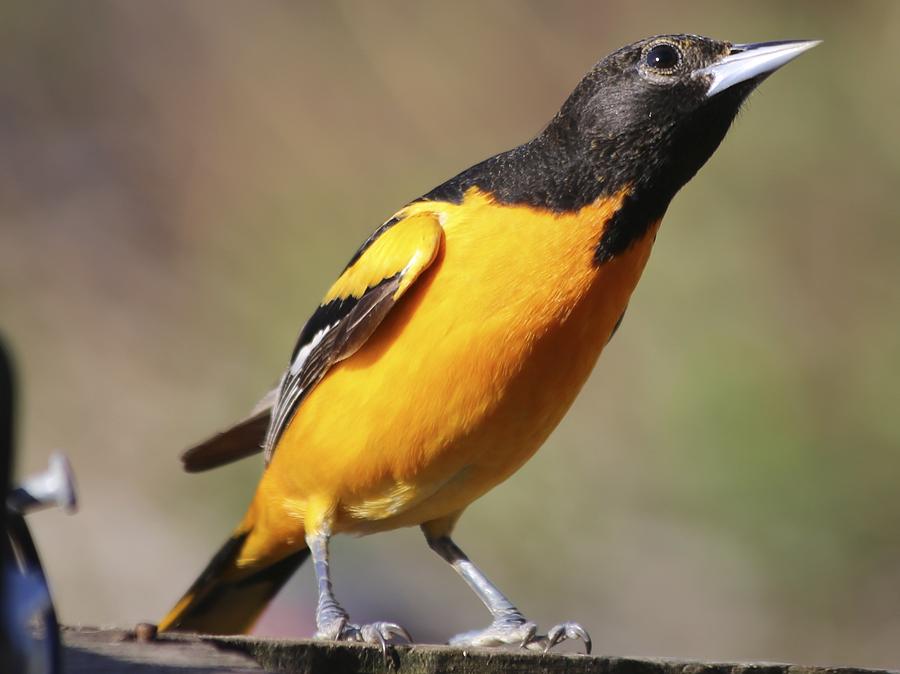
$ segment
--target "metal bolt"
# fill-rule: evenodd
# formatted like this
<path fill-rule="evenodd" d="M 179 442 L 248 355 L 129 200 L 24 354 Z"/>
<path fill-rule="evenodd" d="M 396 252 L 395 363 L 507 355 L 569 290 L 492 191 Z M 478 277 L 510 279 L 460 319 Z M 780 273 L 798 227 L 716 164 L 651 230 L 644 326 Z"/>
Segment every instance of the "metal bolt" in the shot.
<path fill-rule="evenodd" d="M 26 478 L 21 485 L 12 490 L 9 494 L 7 500 L 7 507 L 19 513 L 24 514 L 49 507 L 58 507 L 69 513 L 75 512 L 77 501 L 73 473 L 70 463 L 63 453 L 56 452 L 49 459 L 48 469 L 42 473 Z"/>
<path fill-rule="evenodd" d="M 157 625 L 145 622 L 143 623 L 138 623 L 135 628 L 135 637 L 136 641 L 143 643 L 154 641 L 157 635 Z"/>

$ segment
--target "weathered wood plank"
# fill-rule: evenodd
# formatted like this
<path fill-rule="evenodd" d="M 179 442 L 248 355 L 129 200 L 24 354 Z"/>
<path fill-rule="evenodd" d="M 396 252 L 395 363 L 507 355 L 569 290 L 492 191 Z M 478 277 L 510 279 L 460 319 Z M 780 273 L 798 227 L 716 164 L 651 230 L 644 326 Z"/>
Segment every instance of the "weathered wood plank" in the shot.
<path fill-rule="evenodd" d="M 260 674 L 266 671 L 250 655 L 234 649 L 218 647 L 214 642 L 193 637 L 172 639 L 167 637 L 145 642 L 136 641 L 134 631 L 86 628 L 64 628 L 62 634 L 64 647 L 63 656 L 63 670 L 67 674 Z"/>
<path fill-rule="evenodd" d="M 387 662 L 379 648 L 373 646 L 301 640 L 291 641 L 238 636 L 228 637 L 185 635 L 163 635 L 152 641 L 138 642 L 133 631 L 67 628 L 63 633 L 66 674 L 245 674 L 265 672 L 276 674 L 586 674 L 900 674 L 896 672 L 850 668 L 830 668 L 768 663 L 709 663 L 568 654 L 544 654 L 522 651 L 502 651 L 483 649 L 462 649 L 430 645 L 398 646 L 390 649 Z"/>

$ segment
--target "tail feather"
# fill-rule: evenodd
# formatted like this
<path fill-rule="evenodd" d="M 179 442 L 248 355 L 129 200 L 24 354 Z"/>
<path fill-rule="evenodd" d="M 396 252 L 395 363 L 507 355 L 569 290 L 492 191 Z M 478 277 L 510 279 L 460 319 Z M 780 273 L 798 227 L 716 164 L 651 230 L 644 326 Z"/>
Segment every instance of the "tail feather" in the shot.
<path fill-rule="evenodd" d="M 183 452 L 181 458 L 186 472 L 196 472 L 208 470 L 252 455 L 262 451 L 264 439 L 270 422 L 271 412 L 278 395 L 279 387 L 275 387 L 262 398 L 247 417 L 228 428 Z"/>
<path fill-rule="evenodd" d="M 261 452 L 266 431 L 270 422 L 270 407 L 255 413 L 231 427 L 184 451 L 181 456 L 184 469 L 188 472 L 196 472 L 205 471 Z"/>
<path fill-rule="evenodd" d="M 264 564 L 260 563 L 244 566 L 237 564 L 251 531 L 238 531 L 226 541 L 191 587 L 159 624 L 159 631 L 186 631 L 213 634 L 235 634 L 249 632 L 262 612 L 290 577 L 309 555 L 309 550 L 305 548 L 277 559 L 266 559 Z"/>

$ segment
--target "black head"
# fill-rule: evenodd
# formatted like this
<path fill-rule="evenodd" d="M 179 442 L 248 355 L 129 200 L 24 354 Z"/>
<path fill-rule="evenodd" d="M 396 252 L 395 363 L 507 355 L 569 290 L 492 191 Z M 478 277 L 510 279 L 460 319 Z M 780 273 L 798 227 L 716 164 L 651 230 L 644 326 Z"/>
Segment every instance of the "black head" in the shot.
<path fill-rule="evenodd" d="M 588 152 L 598 181 L 604 184 L 607 193 L 629 186 L 636 192 L 650 187 L 670 197 L 693 176 L 717 148 L 746 97 L 768 74 L 818 42 L 802 41 L 776 42 L 739 45 L 692 35 L 664 35 L 646 39 L 620 49 L 600 61 L 575 89 L 544 134 L 570 145 L 570 151 Z"/>
<path fill-rule="evenodd" d="M 460 201 L 472 186 L 490 193 L 498 203 L 525 204 L 558 212 L 577 210 L 605 196 L 623 193 L 623 203 L 606 226 L 595 257 L 600 265 L 626 249 L 662 217 L 672 197 L 699 169 L 717 148 L 746 97 L 770 73 L 819 42 L 799 41 L 735 44 L 692 35 L 655 36 L 622 48 L 600 61 L 582 80 L 544 131 L 531 141 L 479 163 L 426 194 L 423 199 Z"/>

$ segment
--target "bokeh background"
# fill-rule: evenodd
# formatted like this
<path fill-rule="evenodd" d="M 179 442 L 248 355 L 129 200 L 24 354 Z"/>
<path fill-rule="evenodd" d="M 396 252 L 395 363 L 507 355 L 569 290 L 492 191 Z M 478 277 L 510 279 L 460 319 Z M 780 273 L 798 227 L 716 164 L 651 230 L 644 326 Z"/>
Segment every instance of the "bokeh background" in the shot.
<path fill-rule="evenodd" d="M 51 448 L 65 448 L 78 472 L 82 508 L 75 518 L 47 511 L 32 520 L 64 622 L 125 625 L 159 617 L 187 586 L 242 513 L 262 467 L 257 459 L 200 476 L 181 473 L 178 450 L 243 414 L 276 379 L 305 317 L 360 242 L 396 208 L 477 160 L 522 142 L 539 130 L 594 60 L 625 43 L 659 32 L 696 32 L 741 41 L 818 37 L 826 42 L 764 83 L 709 166 L 674 201 L 626 320 L 576 405 L 546 446 L 520 473 L 472 507 L 458 529 L 458 542 L 530 616 L 544 625 L 573 618 L 590 625 L 600 653 L 779 660 L 876 666 L 900 666 L 900 152 L 900 86 L 894 48 L 900 29 L 900 3 L 890 2 L 415 2 L 5 2 L 0 9 L 0 328 L 16 348 L 23 385 L 19 475 L 42 468 Z M 358 620 L 397 619 L 425 642 L 486 624 L 487 615 L 454 574 L 425 547 L 416 529 L 333 544 L 338 594 Z M 258 625 L 260 635 L 308 635 L 313 631 L 314 582 L 304 567 Z"/>

